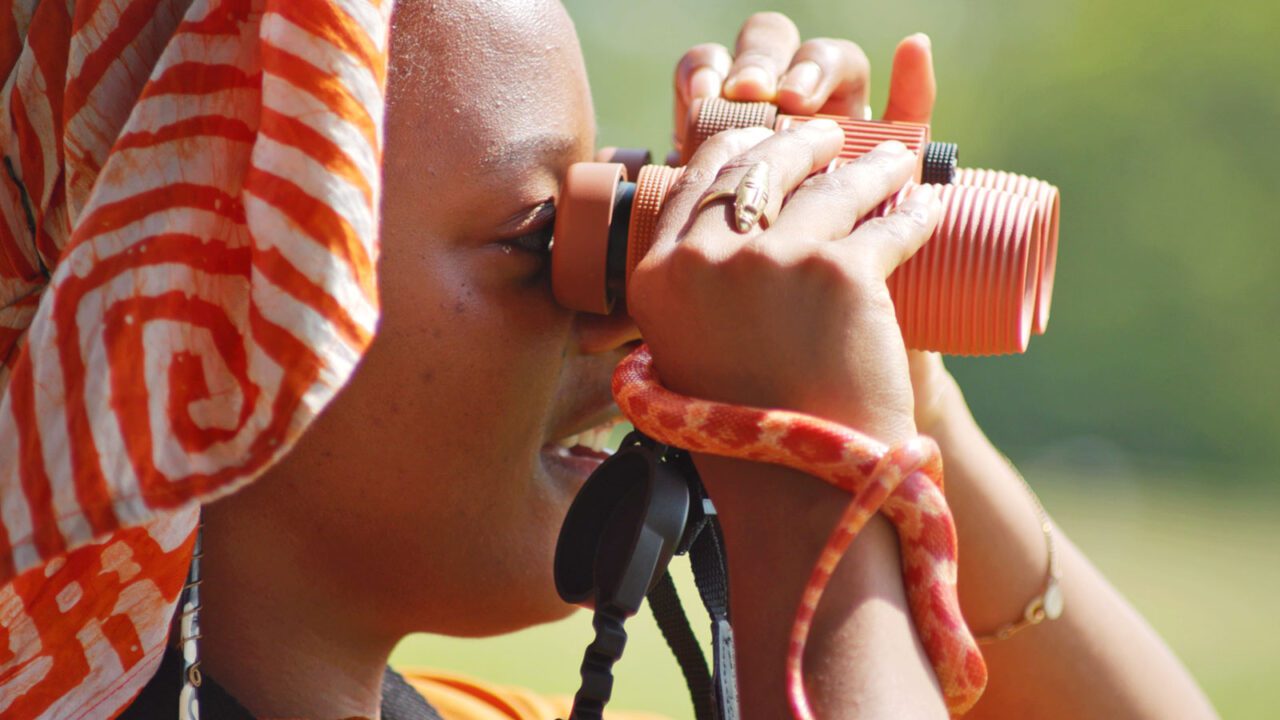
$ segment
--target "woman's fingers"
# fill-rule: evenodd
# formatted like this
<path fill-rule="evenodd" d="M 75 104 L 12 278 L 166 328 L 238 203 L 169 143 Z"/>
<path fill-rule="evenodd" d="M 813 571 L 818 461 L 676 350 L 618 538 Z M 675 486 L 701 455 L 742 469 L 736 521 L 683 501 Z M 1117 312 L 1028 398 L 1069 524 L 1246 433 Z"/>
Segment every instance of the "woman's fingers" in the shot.
<path fill-rule="evenodd" d="M 717 43 L 705 43 L 694 47 L 684 54 L 677 65 L 674 77 L 675 103 L 675 147 L 681 148 L 687 127 L 688 109 L 693 100 L 700 98 L 720 97 L 724 80 L 734 62 L 727 48 Z"/>
<path fill-rule="evenodd" d="M 706 198 L 725 197 L 713 201 L 697 212 L 690 228 L 691 232 L 714 232 L 727 226 L 738 230 L 733 234 L 741 239 L 749 234 L 736 227 L 735 194 L 743 180 L 762 162 L 766 165 L 762 176 L 757 176 L 766 193 L 759 223 L 754 223 L 751 231 L 758 232 L 769 224 L 763 218 L 776 219 L 786 195 L 803 182 L 807 176 L 829 164 L 839 151 L 843 141 L 843 134 L 833 121 L 817 120 L 771 136 L 752 148 L 725 163 L 699 199 L 701 205 Z"/>
<path fill-rule="evenodd" d="M 928 124 L 930 120 L 936 96 L 936 82 L 932 61 L 930 40 L 926 34 L 918 33 L 904 39 L 897 47 L 892 67 L 889 96 L 883 119 Z"/>
<path fill-rule="evenodd" d="M 674 81 L 677 100 L 687 106 L 695 98 L 715 97 L 719 96 L 724 79 L 728 74 L 733 61 L 727 48 L 717 43 L 705 43 L 691 48 L 681 59 L 677 65 Z"/>
<path fill-rule="evenodd" d="M 931 185 L 917 185 L 905 200 L 893 211 L 883 217 L 871 219 L 837 244 L 851 252 L 869 258 L 872 266 L 881 278 L 888 278 L 900 265 L 908 260 L 931 237 L 941 215 L 942 205 Z"/>
<path fill-rule="evenodd" d="M 749 168 L 762 161 L 769 165 L 768 184 L 769 204 L 765 212 L 774 218 L 782 197 L 816 169 L 825 166 L 837 154 L 844 137 L 837 125 L 828 121 L 817 121 L 776 134 L 766 128 L 744 128 L 720 133 L 705 141 L 686 166 L 683 175 L 670 190 L 665 201 L 657 232 L 658 240 L 642 262 L 659 262 L 685 234 L 698 230 L 701 238 L 740 239 L 746 236 L 736 232 L 732 215 L 733 199 L 727 198 L 710 203 L 704 208 L 699 207 L 709 195 L 723 191 L 733 193 Z"/>
<path fill-rule="evenodd" d="M 724 84 L 723 92 L 726 99 L 744 101 L 773 101 L 777 95 L 778 80 L 791 64 L 791 60 L 800 45 L 799 32 L 794 23 L 784 15 L 774 12 L 763 12 L 752 15 L 743 25 L 738 36 L 735 48 L 735 59 Z"/>
<path fill-rule="evenodd" d="M 866 55 L 857 44 L 844 39 L 820 38 L 801 43 L 798 30 L 792 20 L 777 12 L 762 12 L 751 16 L 741 27 L 732 56 L 724 46 L 712 43 L 695 46 L 682 57 L 675 72 L 675 146 L 682 149 L 687 131 L 689 106 L 695 99 L 722 96 L 729 100 L 776 102 L 784 113 L 803 115 L 823 113 L 869 120 L 870 68 Z M 921 32 L 903 39 L 895 53 L 884 120 L 929 123 L 936 96 L 936 82 L 932 62 L 930 38 Z"/>
<path fill-rule="evenodd" d="M 694 210 L 709 186 L 726 163 L 774 134 L 772 130 L 760 126 L 726 131 L 713 136 L 703 143 L 685 166 L 684 173 L 668 192 L 658 223 L 657 241 L 647 254 L 645 262 L 665 255 L 678 241 Z"/>
<path fill-rule="evenodd" d="M 867 57 L 859 46 L 849 40 L 823 38 L 806 41 L 793 56 L 790 67 L 780 80 L 777 101 L 781 111 L 792 114 L 809 115 L 819 112 L 861 118 L 865 117 L 870 88 L 870 66 Z"/>
<path fill-rule="evenodd" d="M 901 187 L 911 177 L 917 158 L 901 142 L 891 141 L 883 143 L 857 159 L 829 172 L 813 176 L 804 182 L 789 199 L 771 230 L 771 235 L 786 240 L 826 240 L 846 236 L 858 221 Z"/>

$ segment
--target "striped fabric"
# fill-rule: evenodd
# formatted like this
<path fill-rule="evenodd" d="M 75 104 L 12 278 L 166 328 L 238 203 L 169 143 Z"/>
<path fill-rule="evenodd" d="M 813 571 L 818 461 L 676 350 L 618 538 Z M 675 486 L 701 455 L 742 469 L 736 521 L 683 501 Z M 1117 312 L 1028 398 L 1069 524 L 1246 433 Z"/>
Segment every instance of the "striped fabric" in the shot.
<path fill-rule="evenodd" d="M 347 379 L 372 338 L 378 315 L 375 274 L 383 102 L 390 0 L 0 0 L 0 147 L 5 158 L 0 183 L 0 718 L 105 718 L 125 706 L 157 666 L 188 562 L 197 503 L 230 492 L 255 478 L 283 454 Z"/>

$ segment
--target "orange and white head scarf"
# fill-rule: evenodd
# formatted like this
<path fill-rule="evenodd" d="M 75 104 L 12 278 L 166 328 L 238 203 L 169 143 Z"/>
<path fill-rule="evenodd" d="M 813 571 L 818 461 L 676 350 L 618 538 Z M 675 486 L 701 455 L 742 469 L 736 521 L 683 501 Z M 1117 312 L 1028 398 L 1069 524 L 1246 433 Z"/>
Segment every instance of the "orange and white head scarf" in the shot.
<path fill-rule="evenodd" d="M 349 376 L 372 338 L 378 316 L 375 271 L 388 25 L 392 0 L 0 0 L 0 143 L 5 168 L 0 169 L 0 718 L 110 718 L 128 704 L 157 668 L 188 563 L 199 502 L 233 491 L 258 476 L 288 449 Z"/>

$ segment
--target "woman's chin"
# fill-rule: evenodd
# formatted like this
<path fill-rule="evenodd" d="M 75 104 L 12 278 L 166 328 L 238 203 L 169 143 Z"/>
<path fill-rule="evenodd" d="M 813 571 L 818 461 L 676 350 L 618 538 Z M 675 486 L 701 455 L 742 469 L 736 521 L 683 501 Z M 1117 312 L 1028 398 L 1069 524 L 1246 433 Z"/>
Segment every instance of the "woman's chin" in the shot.
<path fill-rule="evenodd" d="M 444 629 L 438 628 L 424 631 L 448 636 L 464 638 L 480 638 L 500 636 L 559 621 L 585 609 L 583 607 L 562 602 L 558 598 L 553 602 L 539 603 L 537 607 L 527 606 L 523 607 L 521 612 L 503 612 L 501 618 L 501 622 L 492 622 L 497 618 L 487 613 L 483 619 L 473 618 L 471 622 L 457 622 Z"/>

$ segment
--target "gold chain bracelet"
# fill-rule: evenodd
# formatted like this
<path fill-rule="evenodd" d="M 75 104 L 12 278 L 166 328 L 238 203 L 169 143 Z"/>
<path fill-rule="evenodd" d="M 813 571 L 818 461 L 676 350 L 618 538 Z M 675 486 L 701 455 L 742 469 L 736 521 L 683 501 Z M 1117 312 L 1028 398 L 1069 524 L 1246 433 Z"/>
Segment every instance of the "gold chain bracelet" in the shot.
<path fill-rule="evenodd" d="M 1001 626 L 995 632 L 976 637 L 979 643 L 988 644 L 1006 639 L 1023 629 L 1040 623 L 1046 620 L 1053 620 L 1061 616 L 1064 608 L 1064 598 L 1061 586 L 1061 576 L 1053 530 L 1046 511 L 1037 495 L 1026 480 L 1009 459 L 1005 457 L 1005 461 L 1021 481 L 1028 494 L 1034 503 L 1047 548 L 1048 570 L 1044 586 L 1039 594 L 1032 598 L 1025 608 L 1021 618 Z"/>

